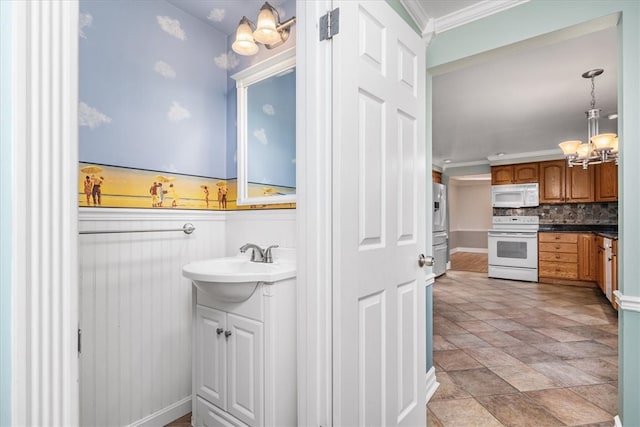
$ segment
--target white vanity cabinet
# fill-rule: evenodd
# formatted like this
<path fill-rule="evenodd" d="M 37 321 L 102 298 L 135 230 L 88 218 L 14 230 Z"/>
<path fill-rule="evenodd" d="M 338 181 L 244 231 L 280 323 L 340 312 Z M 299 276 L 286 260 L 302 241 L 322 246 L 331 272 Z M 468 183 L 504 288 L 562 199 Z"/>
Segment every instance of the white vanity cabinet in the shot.
<path fill-rule="evenodd" d="M 259 284 L 249 300 L 239 303 L 220 302 L 194 286 L 193 381 L 194 394 L 193 419 L 195 426 L 293 426 L 297 424 L 296 398 L 296 335 L 295 278 L 268 284 Z"/>

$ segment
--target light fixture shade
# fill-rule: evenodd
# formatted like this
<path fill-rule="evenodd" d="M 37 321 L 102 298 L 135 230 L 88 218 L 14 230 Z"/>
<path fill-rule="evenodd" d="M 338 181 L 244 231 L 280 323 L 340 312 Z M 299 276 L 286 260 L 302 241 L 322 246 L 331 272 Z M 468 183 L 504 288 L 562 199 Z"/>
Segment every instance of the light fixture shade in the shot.
<path fill-rule="evenodd" d="M 256 29 L 253 34 L 254 39 L 262 44 L 269 45 L 275 44 L 283 40 L 277 29 L 278 24 L 272 6 L 267 3 L 265 3 L 262 7 L 259 14 L 256 25 Z"/>
<path fill-rule="evenodd" d="M 257 45 L 254 40 L 252 33 L 252 29 L 249 20 L 245 17 L 243 17 L 238 26 L 236 32 L 236 36 L 235 40 L 232 45 L 232 49 L 237 53 L 241 55 L 247 56 L 256 54 L 259 49 Z"/>
<path fill-rule="evenodd" d="M 589 158 L 592 150 L 591 144 L 587 143 L 583 143 L 585 144 L 581 144 L 577 147 L 577 151 L 578 159 L 585 159 Z"/>
<path fill-rule="evenodd" d="M 619 141 L 617 136 L 616 138 L 614 138 L 611 148 L 611 152 L 614 153 L 618 153 L 619 149 Z"/>
<path fill-rule="evenodd" d="M 577 149 L 579 145 L 581 145 L 582 142 L 578 140 L 569 140 L 571 141 L 566 141 L 559 143 L 559 146 L 562 150 L 564 155 L 574 155 L 577 153 Z"/>
<path fill-rule="evenodd" d="M 596 135 L 591 138 L 591 142 L 594 144 L 595 148 L 600 150 L 610 148 L 613 144 L 614 139 L 616 138 L 616 134 L 610 133 L 605 133 Z"/>

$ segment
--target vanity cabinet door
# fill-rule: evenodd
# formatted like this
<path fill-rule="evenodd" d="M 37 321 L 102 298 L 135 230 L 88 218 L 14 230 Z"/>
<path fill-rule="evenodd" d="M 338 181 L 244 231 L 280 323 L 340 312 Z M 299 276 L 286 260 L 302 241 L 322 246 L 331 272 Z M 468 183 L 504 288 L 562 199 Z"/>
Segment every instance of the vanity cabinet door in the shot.
<path fill-rule="evenodd" d="M 228 340 L 227 344 L 228 352 L 228 402 L 227 411 L 240 420 L 251 426 L 258 426 L 263 424 L 263 399 L 264 377 L 263 369 L 264 351 L 264 341 L 263 324 L 254 320 L 228 313 L 227 320 Z"/>
<path fill-rule="evenodd" d="M 226 409 L 226 390 L 227 380 L 226 376 L 227 352 L 226 338 L 224 332 L 227 328 L 226 320 L 227 313 L 207 307 L 196 305 L 196 346 L 195 371 L 196 393 L 222 409 Z"/>

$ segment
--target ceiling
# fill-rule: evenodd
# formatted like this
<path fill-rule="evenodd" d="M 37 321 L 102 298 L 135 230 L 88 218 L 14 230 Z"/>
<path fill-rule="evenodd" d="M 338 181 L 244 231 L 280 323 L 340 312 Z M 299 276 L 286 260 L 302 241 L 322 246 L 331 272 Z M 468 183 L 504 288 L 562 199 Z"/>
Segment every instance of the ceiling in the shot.
<path fill-rule="evenodd" d="M 505 153 L 504 159 L 524 157 L 541 152 L 562 154 L 556 144 L 567 139 L 586 139 L 586 119 L 584 113 L 590 106 L 590 80 L 581 77 L 582 72 L 600 67 L 606 71 L 596 79 L 596 106 L 601 109 L 603 117 L 617 110 L 617 64 L 616 27 L 596 32 L 503 55 L 495 55 L 483 62 L 433 77 L 433 164 L 443 166 L 446 158 L 451 161 L 450 167 L 471 164 L 488 163 L 488 157 L 495 161 L 496 153 Z M 253 21 L 265 0 L 167 0 L 172 4 L 208 23 L 226 35 L 233 34 L 240 18 L 247 13 Z M 491 4 L 484 1 L 462 0 L 401 0 L 405 6 L 411 6 L 414 17 L 421 27 L 441 31 L 445 24 L 452 29 L 458 15 L 464 20 L 477 8 Z M 600 131 L 617 132 L 617 121 L 604 118 L 600 120 Z M 286 0 L 269 1 L 284 14 L 282 6 Z M 508 5 L 518 5 L 523 0 L 515 0 Z"/>
<path fill-rule="evenodd" d="M 562 141 L 572 139 L 586 140 L 587 129 L 585 111 L 590 108 L 591 81 L 580 77 L 584 71 L 601 67 L 606 71 L 595 80 L 596 92 L 596 107 L 601 108 L 603 116 L 617 111 L 617 68 L 616 27 L 542 47 L 532 49 L 433 77 L 433 151 L 434 163 L 441 164 L 448 158 L 454 163 L 482 162 L 500 152 L 510 156 L 554 149 L 561 154 L 557 144 Z M 600 119 L 600 131 L 617 132 L 617 120 Z"/>

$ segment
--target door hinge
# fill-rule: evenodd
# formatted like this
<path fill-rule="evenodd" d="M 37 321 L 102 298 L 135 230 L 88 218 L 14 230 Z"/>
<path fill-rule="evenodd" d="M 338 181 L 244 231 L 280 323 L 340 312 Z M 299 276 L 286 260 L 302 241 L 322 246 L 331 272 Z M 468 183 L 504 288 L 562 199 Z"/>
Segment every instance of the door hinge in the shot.
<path fill-rule="evenodd" d="M 339 7 L 333 10 L 328 12 L 320 18 L 319 22 L 320 30 L 320 41 L 327 40 L 331 39 L 335 35 L 339 33 Z"/>
<path fill-rule="evenodd" d="M 77 347 L 78 355 L 82 354 L 81 353 L 82 345 L 81 341 L 82 339 L 82 330 L 79 328 L 78 327 L 77 334 Z"/>

